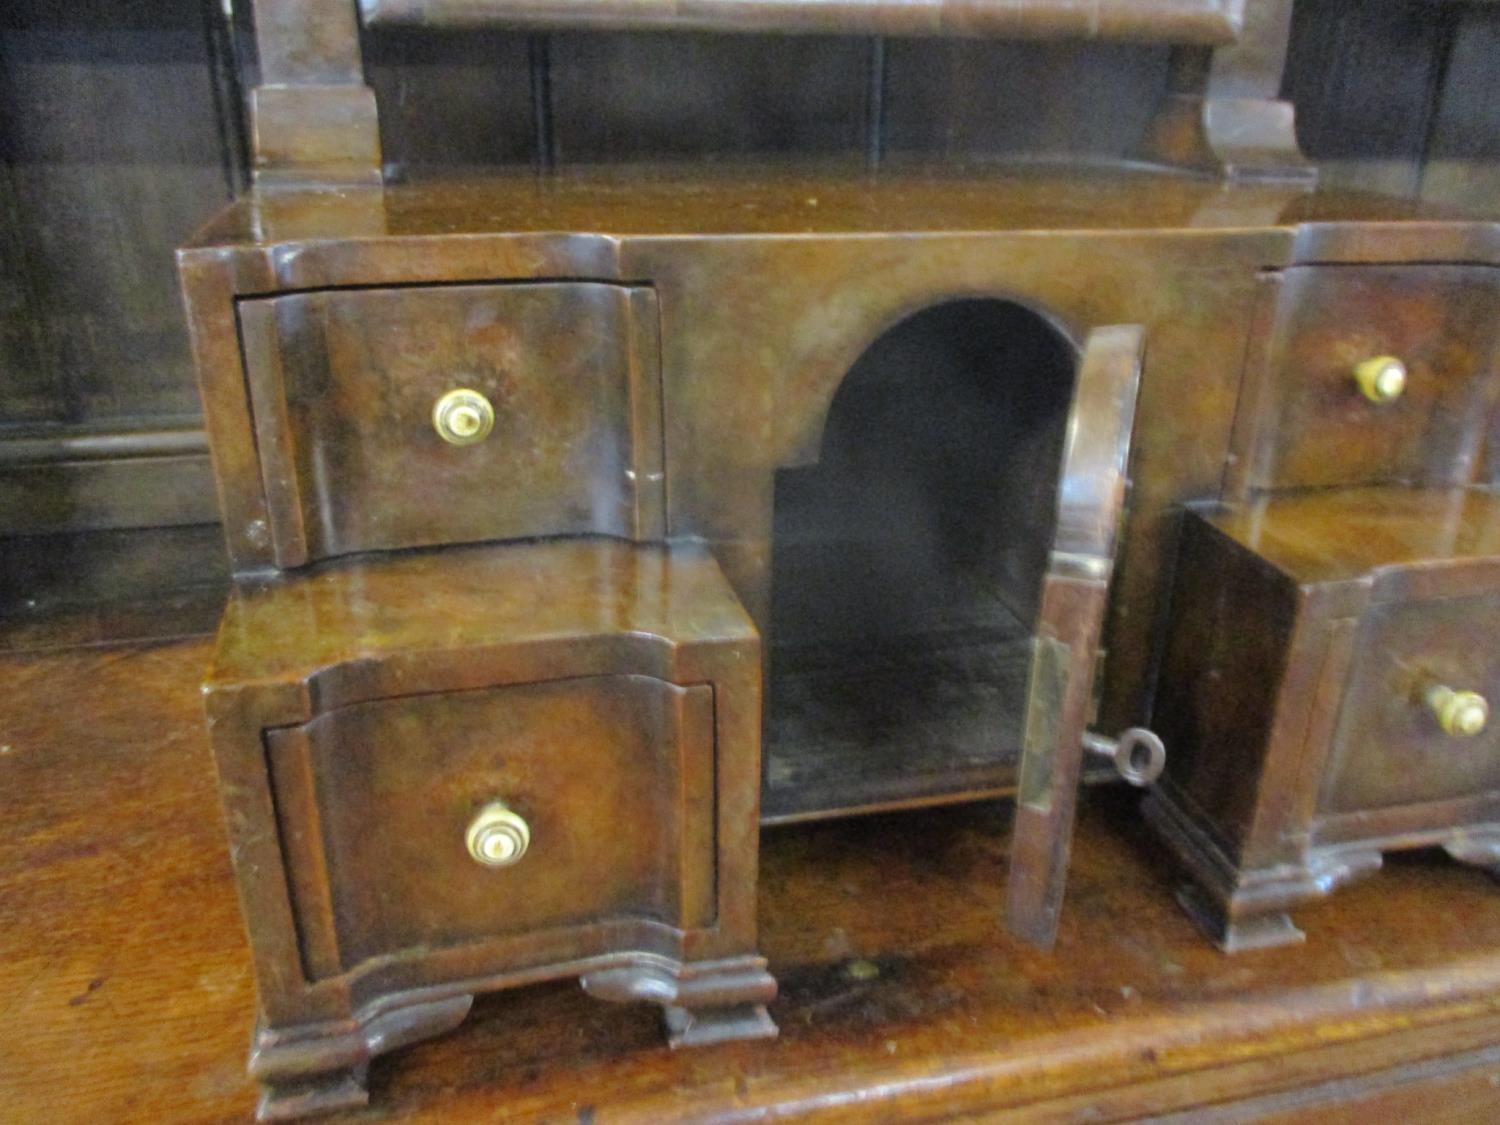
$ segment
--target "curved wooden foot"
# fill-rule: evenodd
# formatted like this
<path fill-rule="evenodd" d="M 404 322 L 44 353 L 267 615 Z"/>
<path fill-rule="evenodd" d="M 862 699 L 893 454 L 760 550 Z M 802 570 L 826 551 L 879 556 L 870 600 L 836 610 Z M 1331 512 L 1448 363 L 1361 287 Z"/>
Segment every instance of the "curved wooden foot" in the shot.
<path fill-rule="evenodd" d="M 367 1076 L 368 1068 L 367 1064 L 343 1070 L 323 1072 L 295 1080 L 260 1082 L 261 1095 L 257 1106 L 256 1119 L 262 1122 L 290 1120 L 316 1114 L 363 1107 L 368 1103 Z"/>
<path fill-rule="evenodd" d="M 471 1008 L 473 995 L 463 994 L 438 1000 L 401 1004 L 398 997 L 376 1013 L 335 1023 L 286 1028 L 259 1029 L 249 1062 L 249 1073 L 261 1084 L 262 1096 L 256 1113 L 259 1121 L 285 1120 L 314 1113 L 362 1106 L 368 1103 L 366 1080 L 370 1060 L 375 1056 L 450 1030 L 462 1022 Z"/>
<path fill-rule="evenodd" d="M 1229 907 L 1212 899 L 1196 885 L 1186 884 L 1178 889 L 1176 896 L 1179 903 L 1205 934 L 1225 953 L 1234 953 L 1300 943 L 1305 940 L 1305 934 L 1293 924 L 1288 913 L 1283 910 L 1273 910 L 1263 913 L 1234 916 L 1229 911 Z"/>
<path fill-rule="evenodd" d="M 1443 845 L 1445 851 L 1456 861 L 1485 869 L 1493 877 L 1500 879 L 1500 828 L 1483 827 L 1461 831 Z"/>
<path fill-rule="evenodd" d="M 1300 861 L 1257 868 L 1241 868 L 1172 796 L 1168 785 L 1154 790 L 1142 807 L 1147 821 L 1183 863 L 1193 881 L 1176 893 L 1180 904 L 1214 943 L 1227 954 L 1302 942 L 1306 936 L 1293 924 L 1287 911 L 1299 904 L 1323 898 L 1342 885 L 1382 867 L 1382 852 L 1368 845 L 1329 848 L 1304 855 Z"/>
<path fill-rule="evenodd" d="M 662 1005 L 670 1046 L 696 1046 L 735 1040 L 773 1037 L 779 1032 L 764 1006 L 775 998 L 777 987 L 762 957 L 672 966 L 654 962 L 598 971 L 582 977 L 581 984 L 590 995 L 615 1002 L 644 1001 Z"/>
<path fill-rule="evenodd" d="M 738 1040 L 773 1038 L 780 1032 L 763 1004 L 741 1004 L 718 1007 L 692 1008 L 665 1006 L 663 1012 L 669 1043 L 672 1048 L 698 1046 Z"/>
<path fill-rule="evenodd" d="M 1304 864 L 1235 872 L 1226 888 L 1209 890 L 1199 883 L 1178 895 L 1179 901 L 1224 952 L 1233 953 L 1301 942 L 1306 936 L 1292 922 L 1286 910 L 1296 905 L 1321 899 L 1347 883 L 1379 870 L 1384 860 L 1379 850 L 1353 848 L 1310 854 Z"/>

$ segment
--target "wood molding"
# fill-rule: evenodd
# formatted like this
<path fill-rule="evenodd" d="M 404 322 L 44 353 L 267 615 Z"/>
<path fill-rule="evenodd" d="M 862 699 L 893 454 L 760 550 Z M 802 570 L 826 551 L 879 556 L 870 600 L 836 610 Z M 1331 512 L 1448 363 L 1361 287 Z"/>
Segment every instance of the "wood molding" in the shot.
<path fill-rule="evenodd" d="M 50 432 L 32 432 L 0 441 L 0 535 L 31 534 L 213 523 L 219 521 L 205 434 L 198 426 L 169 427 L 114 430 L 63 428 Z"/>
<path fill-rule="evenodd" d="M 310 182 L 379 183 L 381 178 L 381 150 L 375 97 L 364 81 L 355 0 L 255 0 L 256 37 L 261 67 L 261 84 L 251 91 L 250 112 L 255 183 L 269 186 Z"/>
<path fill-rule="evenodd" d="M 1292 0 L 1246 0 L 1236 43 L 1214 51 L 1191 45 L 1174 48 L 1170 90 L 1143 145 L 1146 158 L 1229 179 L 1285 180 L 1315 185 L 1318 170 L 1304 158 L 1296 140 L 1294 104 L 1279 98 L 1289 41 Z"/>
<path fill-rule="evenodd" d="M 366 24 L 411 24 L 435 27 L 564 27 L 597 30 L 695 30 L 729 32 L 823 33 L 928 36 L 1127 40 L 1222 45 L 1236 40 L 1242 0 L 1095 0 L 1083 4 L 1067 0 L 849 0 L 839 4 L 807 3 L 802 0 L 591 0 L 359 0 Z"/>
<path fill-rule="evenodd" d="M 193 426 L 111 430 L 68 428 L 0 439 L 0 469 L 75 461 L 95 461 L 137 457 L 181 456 L 208 453 L 207 434 L 198 426 Z"/>

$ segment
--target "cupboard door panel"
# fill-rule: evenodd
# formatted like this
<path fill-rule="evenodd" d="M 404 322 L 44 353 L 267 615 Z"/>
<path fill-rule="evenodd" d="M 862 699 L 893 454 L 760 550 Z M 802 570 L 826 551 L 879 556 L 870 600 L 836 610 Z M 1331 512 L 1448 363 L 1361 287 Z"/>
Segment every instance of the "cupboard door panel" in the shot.
<path fill-rule="evenodd" d="M 1058 488 L 1058 515 L 1052 552 L 1043 583 L 1023 736 L 1023 747 L 1007 896 L 1007 919 L 1012 931 L 1034 943 L 1049 948 L 1055 939 L 1065 886 L 1073 823 L 1102 624 L 1127 484 L 1127 467 L 1144 349 L 1144 330 L 1138 326 L 1115 326 L 1092 330 L 1086 343 L 1079 371 Z"/>

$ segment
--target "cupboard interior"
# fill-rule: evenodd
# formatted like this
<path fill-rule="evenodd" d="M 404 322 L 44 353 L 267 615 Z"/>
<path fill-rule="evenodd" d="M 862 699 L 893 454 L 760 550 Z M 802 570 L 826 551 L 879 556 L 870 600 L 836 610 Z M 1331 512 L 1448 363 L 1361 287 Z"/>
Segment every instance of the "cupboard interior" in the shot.
<path fill-rule="evenodd" d="M 1042 315 L 1008 300 L 974 298 L 950 301 L 918 312 L 886 331 L 857 359 L 832 399 L 817 463 L 780 470 L 775 483 L 763 818 L 771 823 L 991 796 L 1013 791 L 1021 746 L 1033 632 L 1055 525 L 1059 471 L 1078 357 L 1068 339 Z"/>

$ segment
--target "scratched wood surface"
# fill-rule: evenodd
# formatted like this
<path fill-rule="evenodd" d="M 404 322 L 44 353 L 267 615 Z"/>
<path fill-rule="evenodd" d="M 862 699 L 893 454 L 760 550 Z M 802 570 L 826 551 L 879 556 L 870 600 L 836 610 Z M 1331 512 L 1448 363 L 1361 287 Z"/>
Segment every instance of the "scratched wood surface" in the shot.
<path fill-rule="evenodd" d="M 1034 1120 L 1111 1120 L 1167 1111 L 1275 1120 L 1482 1120 L 1500 1108 L 1500 892 L 1483 874 L 1424 855 L 1393 857 L 1387 872 L 1305 912 L 1306 946 L 1227 959 L 1206 944 L 1172 900 L 1172 880 L 1134 816 L 1132 795 L 1096 792 L 1083 818 L 1058 951 L 1048 957 L 1008 939 L 1001 925 L 1006 814 L 999 805 L 929 811 L 769 831 L 763 853 L 762 942 L 781 979 L 780 1040 L 673 1054 L 662 1046 L 651 1010 L 598 1004 L 565 983 L 483 998 L 468 1022 L 452 1035 L 378 1061 L 372 1079 L 373 1107 L 347 1120 L 742 1121 L 762 1114 L 914 1121 L 1015 1110 Z M 199 711 L 198 680 L 209 650 L 201 637 L 145 644 L 15 653 L 0 658 L 6 701 L 0 725 L 0 1006 L 7 1013 L 0 1062 L 0 1121 L 247 1121 L 255 1095 L 242 1074 L 254 995 Z"/>

